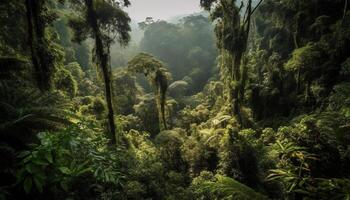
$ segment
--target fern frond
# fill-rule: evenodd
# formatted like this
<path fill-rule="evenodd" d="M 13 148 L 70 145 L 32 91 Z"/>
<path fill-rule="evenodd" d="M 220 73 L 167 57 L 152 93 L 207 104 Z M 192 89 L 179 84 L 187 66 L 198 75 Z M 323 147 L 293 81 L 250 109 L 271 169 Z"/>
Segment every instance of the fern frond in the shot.
<path fill-rule="evenodd" d="M 213 182 L 209 181 L 204 183 L 199 188 L 203 191 L 208 191 L 219 196 L 220 198 L 225 199 L 247 200 L 255 199 L 256 200 L 263 200 L 268 198 L 265 196 L 255 191 L 251 188 L 231 178 L 219 175 L 216 176 L 217 180 L 217 181 Z"/>
<path fill-rule="evenodd" d="M 14 81 L 2 81 L 0 84 L 0 91 L 6 92 L 0 96 L 0 130 L 2 137 L 14 137 L 21 141 L 29 135 L 33 135 L 40 131 L 57 129 L 66 125 L 71 124 L 70 118 L 74 118 L 73 113 L 66 109 L 69 104 L 57 93 L 53 92 L 43 93 L 38 90 Z"/>

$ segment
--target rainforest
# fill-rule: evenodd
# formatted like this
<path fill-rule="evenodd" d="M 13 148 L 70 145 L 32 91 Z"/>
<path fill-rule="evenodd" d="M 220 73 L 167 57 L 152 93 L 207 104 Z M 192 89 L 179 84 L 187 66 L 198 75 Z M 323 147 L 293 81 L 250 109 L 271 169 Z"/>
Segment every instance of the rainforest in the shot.
<path fill-rule="evenodd" d="M 270 200 L 350 200 L 350 0 L 343 0 L 0 0 L 0 200 Z"/>

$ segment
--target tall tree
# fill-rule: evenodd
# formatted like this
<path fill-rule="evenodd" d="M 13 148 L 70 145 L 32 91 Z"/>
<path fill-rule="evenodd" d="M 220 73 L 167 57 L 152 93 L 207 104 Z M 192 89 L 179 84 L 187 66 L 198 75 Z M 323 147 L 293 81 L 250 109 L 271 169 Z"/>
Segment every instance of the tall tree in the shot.
<path fill-rule="evenodd" d="M 170 78 L 170 74 L 162 62 L 156 59 L 152 56 L 148 54 L 144 53 L 140 53 L 140 54 L 134 57 L 128 64 L 129 70 L 133 73 L 143 73 L 149 81 L 151 85 L 155 87 L 155 94 L 158 113 L 159 122 L 160 130 L 167 130 L 167 125 L 165 115 L 166 92 L 168 88 L 168 81 Z"/>
<path fill-rule="evenodd" d="M 174 24 L 163 21 L 155 21 L 151 18 L 146 19 L 146 21 L 138 24 L 139 26 L 145 30 L 144 35 L 140 43 L 140 49 L 143 51 L 153 55 L 160 59 L 166 64 L 174 79 L 175 80 L 180 80 L 186 77 L 186 79 L 191 78 L 193 82 L 189 86 L 189 94 L 194 94 L 200 92 L 208 80 L 213 74 L 215 67 L 215 60 L 217 56 L 217 49 L 215 46 L 215 35 L 213 31 L 213 26 L 210 20 L 206 17 L 202 15 L 192 15 L 180 19 L 178 24 Z"/>
<path fill-rule="evenodd" d="M 205 9 L 211 12 L 211 19 L 216 22 L 215 32 L 218 39 L 218 48 L 221 49 L 221 53 L 222 63 L 221 72 L 224 76 L 226 88 L 229 92 L 228 99 L 232 112 L 237 118 L 239 122 L 242 122 L 241 110 L 241 106 L 244 95 L 245 82 L 247 73 L 246 66 L 243 62 L 243 58 L 247 48 L 250 29 L 253 14 L 263 0 L 260 0 L 255 7 L 252 4 L 252 0 L 248 0 L 246 3 L 242 0 L 239 7 L 236 0 L 201 0 L 201 6 Z M 241 11 L 245 8 L 245 12 Z"/>
<path fill-rule="evenodd" d="M 26 0 L 25 2 L 27 22 L 28 34 L 28 43 L 30 50 L 32 63 L 34 67 L 35 71 L 35 77 L 37 81 L 38 87 L 42 90 L 46 90 L 50 88 L 52 75 L 55 67 L 54 66 L 55 55 L 49 49 L 52 42 L 47 38 L 45 32 L 47 27 L 55 20 L 56 16 L 54 12 L 49 8 L 48 1 L 42 0 Z"/>
<path fill-rule="evenodd" d="M 110 54 L 110 47 L 116 38 L 121 45 L 127 45 L 130 39 L 129 33 L 131 29 L 129 25 L 130 19 L 127 13 L 121 9 L 131 4 L 128 0 L 117 1 L 115 0 L 71 0 L 72 3 L 75 9 L 80 12 L 80 15 L 70 19 L 70 25 L 73 29 L 75 33 L 74 37 L 74 41 L 81 42 L 90 36 L 95 40 L 94 55 L 96 63 L 102 72 L 105 88 L 105 93 L 108 111 L 108 120 L 111 143 L 116 145 L 116 127 L 114 121 L 114 116 L 112 100 Z"/>

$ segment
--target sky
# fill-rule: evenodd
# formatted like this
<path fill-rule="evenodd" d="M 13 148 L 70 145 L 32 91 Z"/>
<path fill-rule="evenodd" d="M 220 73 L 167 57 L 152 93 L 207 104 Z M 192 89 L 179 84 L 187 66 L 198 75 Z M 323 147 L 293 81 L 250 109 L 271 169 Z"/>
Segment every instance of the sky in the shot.
<path fill-rule="evenodd" d="M 144 21 L 146 17 L 153 17 L 156 21 L 157 19 L 166 20 L 177 15 L 190 14 L 201 11 L 199 4 L 200 0 L 131 0 L 131 6 L 125 9 L 128 13 L 132 20 L 139 22 Z"/>

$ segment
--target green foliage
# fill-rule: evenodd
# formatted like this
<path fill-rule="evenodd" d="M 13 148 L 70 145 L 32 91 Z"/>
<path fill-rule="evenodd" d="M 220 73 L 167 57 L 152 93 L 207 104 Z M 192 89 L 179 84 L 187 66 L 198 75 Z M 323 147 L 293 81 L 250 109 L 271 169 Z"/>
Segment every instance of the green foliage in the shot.
<path fill-rule="evenodd" d="M 173 170 L 179 172 L 184 172 L 185 170 L 185 164 L 182 158 L 181 151 L 181 147 L 184 141 L 185 133 L 183 130 L 179 129 L 174 129 L 176 130 L 169 130 L 160 132 L 155 139 L 156 144 L 159 149 L 160 155 L 160 157 L 164 163 L 164 167 L 169 170 Z"/>
<path fill-rule="evenodd" d="M 160 130 L 167 129 L 165 114 L 166 93 L 168 88 L 168 82 L 171 77 L 170 73 L 168 71 L 165 67 L 163 63 L 150 55 L 145 53 L 141 53 L 133 58 L 128 64 L 128 70 L 133 73 L 143 73 L 150 83 L 155 89 L 156 105 L 157 105 Z"/>
<path fill-rule="evenodd" d="M 143 129 L 140 130 L 144 131 L 148 131 L 153 136 L 154 136 L 159 133 L 160 129 L 159 121 L 159 117 L 156 103 L 154 100 L 154 95 L 150 94 L 146 94 L 140 98 L 140 102 L 134 106 L 135 114 L 142 121 L 142 125 Z"/>
<path fill-rule="evenodd" d="M 113 92 L 114 96 L 114 107 L 116 108 L 116 112 L 119 114 L 124 115 L 128 115 L 133 113 L 134 111 L 133 107 L 137 102 L 137 94 L 140 93 L 138 88 L 137 87 L 136 83 L 135 78 L 130 75 L 125 71 L 120 71 L 114 75 L 113 83 L 114 87 L 115 88 Z"/>
<path fill-rule="evenodd" d="M 350 199 L 350 174 L 349 100 L 350 92 L 350 21 L 349 2 L 344 0 L 314 0 L 310 1 L 280 0 L 201 0 L 200 4 L 208 13 L 201 13 L 181 18 L 175 24 L 148 17 L 131 35 L 144 38 L 133 38 L 130 48 L 120 51 L 130 41 L 130 18 L 123 9 L 131 4 L 128 0 L 87 0 L 53 1 L 35 0 L 15 1 L 5 0 L 0 3 L 0 22 L 2 29 L 0 36 L 0 199 L 75 199 L 80 200 L 105 199 L 153 199 L 182 200 L 203 199 Z M 155 93 L 148 94 L 147 80 Z M 91 60 L 95 62 L 98 72 L 92 70 Z M 109 139 L 105 135 L 108 115 Z M 113 73 L 112 68 L 126 66 Z M 136 55 L 139 50 L 147 52 Z M 170 71 L 175 79 L 172 83 Z"/>
<path fill-rule="evenodd" d="M 270 152 L 273 160 L 279 158 L 279 162 L 276 166 L 281 169 L 272 170 L 268 177 L 267 175 L 267 180 L 271 181 L 276 179 L 280 181 L 285 184 L 287 194 L 293 191 L 298 191 L 298 189 L 303 188 L 305 181 L 308 177 L 307 172 L 310 171 L 309 166 L 309 161 L 318 159 L 311 154 L 307 152 L 304 148 L 296 146 L 292 142 L 287 142 L 281 143 L 280 141 L 276 141 Z"/>
<path fill-rule="evenodd" d="M 69 71 L 70 71 L 70 72 L 74 78 L 79 83 L 81 83 L 85 76 L 85 73 L 81 68 L 80 64 L 76 62 L 70 62 L 72 63 L 67 63 L 69 64 L 64 67 Z"/>
<path fill-rule="evenodd" d="M 129 181 L 125 187 L 126 195 L 129 199 L 142 199 L 144 196 L 146 192 L 145 191 L 145 186 L 140 183 L 137 181 Z"/>
<path fill-rule="evenodd" d="M 97 119 L 100 120 L 104 119 L 104 117 L 106 113 L 106 105 L 104 101 L 101 97 L 95 97 L 91 99 L 91 102 L 87 103 L 87 105 L 82 106 L 80 109 L 81 114 L 85 115 L 89 115 L 93 116 Z"/>
<path fill-rule="evenodd" d="M 123 46 L 127 45 L 130 39 L 129 33 L 131 29 L 129 24 L 131 20 L 126 12 L 124 12 L 122 6 L 119 1 L 115 2 L 114 1 L 94 0 L 79 1 L 71 0 L 71 5 L 79 11 L 81 16 L 75 15 L 71 17 L 69 24 L 74 31 L 74 35 L 73 40 L 76 42 L 81 43 L 90 36 L 94 39 L 93 60 L 98 66 L 102 73 L 104 82 L 105 96 L 108 112 L 107 116 L 109 132 L 110 134 L 111 144 L 116 144 L 116 129 L 114 117 L 111 77 L 110 54 L 110 47 L 116 40 Z M 124 6 L 130 5 L 130 1 L 126 0 L 122 2 Z M 78 9 L 83 7 L 86 9 Z"/>
<path fill-rule="evenodd" d="M 19 72 L 23 72 L 26 73 L 28 68 L 29 62 L 25 57 L 18 55 L 14 55 L 16 56 L 1 56 L 0 59 L 0 78 L 4 80 L 10 80 L 15 76 L 19 74 Z"/>
<path fill-rule="evenodd" d="M 119 43 L 126 45 L 130 39 L 129 33 L 130 29 L 129 23 L 130 19 L 127 14 L 122 10 L 121 5 L 115 3 L 111 3 L 106 1 L 97 0 L 95 1 L 90 1 L 94 3 L 94 10 L 96 19 L 98 19 L 101 30 L 109 30 L 109 33 L 103 33 L 102 37 L 106 37 L 104 41 L 108 44 L 115 41 L 111 39 L 115 35 L 118 39 Z M 85 40 L 89 34 L 94 34 L 88 31 L 93 31 L 93 19 L 86 16 L 86 18 L 80 18 L 78 17 L 70 19 L 69 24 L 74 31 L 74 41 L 81 42 Z M 87 5 L 81 1 L 72 1 L 73 6 L 89 6 Z M 87 15 L 91 15 L 91 13 L 86 13 Z"/>
<path fill-rule="evenodd" d="M 335 86 L 333 94 L 331 95 L 329 100 L 330 100 L 329 108 L 334 111 L 339 111 L 347 117 L 350 117 L 350 98 L 349 100 L 350 94 L 350 84 L 347 82 Z"/>
<path fill-rule="evenodd" d="M 0 101 L 0 110 L 1 114 L 0 121 L 0 129 L 2 137 L 16 138 L 18 144 L 12 144 L 21 146 L 22 144 L 32 140 L 37 131 L 57 129 L 62 127 L 65 125 L 70 124 L 70 117 L 73 117 L 72 113 L 64 108 L 69 105 L 59 93 L 42 93 L 36 89 L 26 87 L 22 84 L 17 83 L 12 81 L 13 82 L 1 82 L 0 85 L 1 94 Z M 18 87 L 15 92 L 12 87 Z"/>
<path fill-rule="evenodd" d="M 200 124 L 203 122 L 207 121 L 210 113 L 209 112 L 208 108 L 203 105 L 198 105 L 196 108 L 192 109 L 190 107 L 186 107 L 182 110 L 181 111 L 180 116 L 181 114 L 182 123 L 182 127 L 189 129 L 190 127 L 191 124 Z"/>
<path fill-rule="evenodd" d="M 198 192 L 209 191 L 217 196 L 217 198 L 224 199 L 235 199 L 239 200 L 258 199 L 268 199 L 262 195 L 256 192 L 252 189 L 247 186 L 246 186 L 231 178 L 223 176 L 218 175 L 216 176 L 215 177 L 215 181 L 206 181 L 200 184 L 199 187 Z"/>
<path fill-rule="evenodd" d="M 309 43 L 304 47 L 297 49 L 293 52 L 293 55 L 286 65 L 286 69 L 288 70 L 295 71 L 299 68 L 302 68 L 303 70 L 307 70 L 306 67 L 310 67 L 314 65 L 317 65 L 317 63 L 321 58 L 322 55 L 320 51 L 318 50 L 316 45 L 311 43 Z"/>
<path fill-rule="evenodd" d="M 142 23 L 146 25 L 144 35 L 140 43 L 140 49 L 157 57 L 166 63 L 175 80 L 180 80 L 187 75 L 195 81 L 189 85 L 191 94 L 193 94 L 200 91 L 208 80 L 213 74 L 217 52 L 215 48 L 215 39 L 212 25 L 207 17 L 200 14 L 198 15 L 193 15 L 182 18 L 177 25 L 163 21 L 154 21 L 153 19 L 149 19 Z M 195 71 L 197 73 L 191 73 Z"/>
<path fill-rule="evenodd" d="M 255 142 L 256 138 L 254 136 L 255 131 L 251 130 L 242 130 L 237 134 L 234 129 L 232 130 L 228 129 L 224 137 L 220 140 L 219 159 L 219 171 L 225 175 L 233 177 L 243 183 L 249 186 L 254 188 L 260 184 L 259 163 L 258 152 L 259 148 L 257 148 Z"/>
<path fill-rule="evenodd" d="M 167 75 L 170 79 L 170 75 L 165 68 L 163 63 L 155 58 L 151 55 L 145 53 L 141 53 L 133 58 L 128 64 L 129 70 L 134 73 L 143 73 L 149 80 L 152 84 L 155 80 L 156 72 L 159 70 L 163 72 L 166 77 Z"/>
<path fill-rule="evenodd" d="M 57 15 L 53 9 L 49 2 L 45 1 L 40 1 L 28 0 L 25 2 L 26 16 L 27 25 L 28 41 L 28 45 L 30 49 L 30 53 L 31 59 L 35 73 L 35 78 L 37 82 L 37 86 L 42 90 L 48 90 L 52 86 L 52 82 L 53 76 L 57 68 L 62 64 L 63 58 L 63 53 L 59 46 L 55 41 L 56 38 L 53 31 L 46 28 L 51 27 L 53 22 L 57 19 Z"/>
<path fill-rule="evenodd" d="M 181 80 L 182 81 L 176 81 L 169 85 L 169 95 L 175 98 L 181 98 L 187 94 L 188 92 L 189 87 L 189 83 Z"/>
<path fill-rule="evenodd" d="M 318 198 L 323 199 L 330 199 L 328 198 L 337 199 L 348 199 L 350 198 L 349 189 L 350 184 L 349 179 L 332 179 L 328 180 L 322 179 L 317 179 L 318 182 L 317 187 L 313 188 L 309 188 L 312 190 L 307 194 L 311 196 L 310 197 L 306 199 Z"/>
<path fill-rule="evenodd" d="M 18 157 L 21 159 L 17 173 L 17 183 L 21 185 L 26 193 L 36 194 L 39 198 L 42 195 L 56 199 L 61 197 L 66 198 L 89 199 L 93 197 L 89 190 L 99 190 L 113 186 L 115 191 L 120 186 L 125 178 L 124 173 L 121 168 L 123 160 L 117 155 L 122 155 L 127 156 L 120 150 L 108 150 L 107 145 L 108 140 L 101 135 L 103 134 L 90 131 L 83 131 L 76 126 L 72 126 L 64 130 L 55 133 L 45 132 L 38 135 L 40 142 L 39 144 L 32 146 L 30 150 L 21 152 Z M 95 198 L 100 198 L 97 192 Z M 84 124 L 79 125 L 86 128 Z"/>
<path fill-rule="evenodd" d="M 62 69 L 58 71 L 55 78 L 55 87 L 60 90 L 66 92 L 67 95 L 72 98 L 76 96 L 78 89 L 78 85 L 76 80 L 70 71 L 69 71 L 65 69 Z"/>
<path fill-rule="evenodd" d="M 3 30 L 0 34 L 0 53 L 2 56 L 13 52 L 14 51 L 18 51 L 22 49 L 26 44 L 25 38 L 19 35 L 24 35 L 28 32 L 25 28 L 26 21 L 25 16 L 25 12 L 26 8 L 23 2 L 6 1 L 2 1 L 1 7 L 2 13 L 1 11 L 0 23 L 2 26 Z"/>
<path fill-rule="evenodd" d="M 301 195 L 312 198 L 319 195 L 325 189 L 322 185 L 328 181 L 336 181 L 331 179 L 347 172 L 346 168 L 341 167 L 347 165 L 347 153 L 343 151 L 345 139 L 343 135 L 346 131 L 341 124 L 347 124 L 346 119 L 340 114 L 329 112 L 325 112 L 315 115 L 303 116 L 296 120 L 293 126 L 284 127 L 280 127 L 277 133 L 270 133 L 268 137 L 273 137 L 276 139 L 268 139 L 273 142 L 268 151 L 271 159 L 275 161 L 275 169 L 270 170 L 270 174 L 267 176 L 267 180 L 273 181 L 277 181 L 283 184 L 286 196 Z M 333 189 L 341 191 L 343 186 L 339 185 Z"/>
<path fill-rule="evenodd" d="M 79 45 L 75 45 L 75 54 L 76 60 L 81 66 L 84 71 L 86 71 L 92 68 L 91 65 L 91 56 L 90 52 L 91 52 L 87 43 L 85 42 L 83 42 L 83 43 Z"/>

